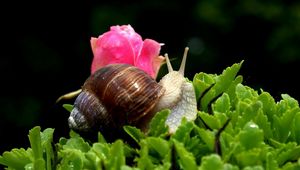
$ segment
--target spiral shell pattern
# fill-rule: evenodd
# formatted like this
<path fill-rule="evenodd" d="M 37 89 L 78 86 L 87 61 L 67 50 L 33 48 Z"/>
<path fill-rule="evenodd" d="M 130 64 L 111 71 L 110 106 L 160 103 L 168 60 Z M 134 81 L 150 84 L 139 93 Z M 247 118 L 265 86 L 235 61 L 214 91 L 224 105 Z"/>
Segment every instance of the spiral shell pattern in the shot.
<path fill-rule="evenodd" d="M 157 83 L 156 81 L 143 71 L 133 66 L 125 64 L 113 64 L 102 68 L 97 71 L 88 78 L 82 88 L 83 92 L 77 98 L 73 108 L 78 110 L 78 114 L 82 114 L 87 122 L 89 128 L 94 126 L 96 124 L 100 124 L 100 126 L 119 127 L 125 124 L 136 125 L 139 120 L 152 111 L 153 108 L 159 100 L 165 90 L 162 86 Z M 75 112 L 72 116 L 75 117 Z M 94 99 L 87 99 L 92 98 Z"/>

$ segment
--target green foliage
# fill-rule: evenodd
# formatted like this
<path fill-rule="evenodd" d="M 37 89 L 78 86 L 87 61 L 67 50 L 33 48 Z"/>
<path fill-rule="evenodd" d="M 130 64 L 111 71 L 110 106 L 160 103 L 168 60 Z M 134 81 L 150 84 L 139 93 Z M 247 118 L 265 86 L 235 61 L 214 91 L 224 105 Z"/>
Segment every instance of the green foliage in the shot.
<path fill-rule="evenodd" d="M 170 110 L 166 109 L 166 110 L 161 111 L 158 113 L 156 113 L 156 115 L 150 123 L 149 131 L 149 135 L 152 136 L 166 136 L 168 132 L 168 128 L 165 123 L 165 122 L 167 118 L 170 113 Z"/>
<path fill-rule="evenodd" d="M 54 130 L 50 128 L 46 129 L 42 132 L 41 133 L 41 128 L 37 126 L 30 130 L 28 135 L 31 147 L 26 150 L 24 148 L 16 149 L 11 149 L 13 150 L 9 152 L 5 151 L 1 157 L 0 155 L 0 164 L 4 165 L 11 169 L 51 169 L 55 166 L 53 165 L 54 161 L 54 154 L 52 146 L 53 138 L 53 134 Z"/>
<path fill-rule="evenodd" d="M 242 84 L 242 77 L 237 75 L 242 63 L 226 68 L 220 75 L 202 73 L 196 74 L 193 80 L 199 106 L 198 117 L 193 123 L 184 119 L 175 134 L 169 134 L 165 121 L 170 112 L 169 110 L 164 110 L 156 114 L 149 124 L 149 130 L 146 134 L 134 126 L 124 126 L 124 132 L 137 143 L 131 144 L 123 139 L 108 142 L 102 134 L 98 132 L 98 141 L 94 142 L 89 141 L 71 130 L 69 138 L 61 137 L 57 143 L 53 138 L 54 129 L 49 128 L 42 131 L 38 125 L 29 131 L 30 148 L 26 149 L 22 148 L 4 152 L 0 158 L 0 163 L 9 169 L 93 169 L 97 170 L 106 169 L 139 170 L 185 169 L 192 170 L 196 169 L 207 170 L 213 169 L 218 170 L 225 169 L 232 170 L 265 169 L 269 170 L 286 169 L 300 169 L 300 110 L 298 102 L 287 94 L 283 94 L 281 100 L 276 102 L 270 94 L 262 90 L 258 91 Z"/>
<path fill-rule="evenodd" d="M 71 112 L 73 108 L 73 105 L 69 104 L 63 104 L 63 106 L 67 111 Z"/>

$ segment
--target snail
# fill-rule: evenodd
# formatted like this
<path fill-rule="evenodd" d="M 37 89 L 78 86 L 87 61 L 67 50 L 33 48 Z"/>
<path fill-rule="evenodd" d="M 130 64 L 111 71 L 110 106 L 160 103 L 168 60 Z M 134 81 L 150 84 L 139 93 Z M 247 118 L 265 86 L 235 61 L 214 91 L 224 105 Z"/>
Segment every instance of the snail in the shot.
<path fill-rule="evenodd" d="M 183 117 L 190 121 L 195 120 L 197 113 L 197 108 L 195 92 L 192 84 L 185 79 L 184 72 L 188 49 L 186 46 L 179 71 L 173 71 L 170 61 L 167 54 L 165 55 L 168 72 L 158 83 L 151 77 L 143 71 L 136 67 L 125 64 L 111 64 L 99 69 L 86 80 L 81 90 L 74 103 L 74 106 L 68 119 L 68 124 L 71 129 L 82 131 L 87 131 L 90 129 L 117 129 L 127 124 L 136 126 L 144 130 L 147 129 L 151 118 L 159 111 L 166 109 L 172 110 L 165 123 L 169 128 L 169 133 L 174 133 L 180 124 Z"/>

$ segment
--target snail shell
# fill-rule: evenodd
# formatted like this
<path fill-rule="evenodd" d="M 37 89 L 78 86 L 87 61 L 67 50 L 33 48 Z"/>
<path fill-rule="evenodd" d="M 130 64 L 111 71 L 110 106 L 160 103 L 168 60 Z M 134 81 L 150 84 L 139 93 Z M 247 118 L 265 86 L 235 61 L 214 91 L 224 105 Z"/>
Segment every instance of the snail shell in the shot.
<path fill-rule="evenodd" d="M 116 128 L 121 125 L 128 124 L 135 124 L 143 117 L 151 111 L 162 95 L 165 91 L 161 85 L 160 85 L 147 74 L 143 71 L 133 66 L 125 64 L 112 64 L 100 69 L 88 78 L 82 88 L 83 90 L 75 100 L 74 107 L 69 118 L 69 124 L 71 128 L 82 130 L 92 128 L 96 126 L 100 126 L 100 128 L 111 127 Z"/>
<path fill-rule="evenodd" d="M 84 84 L 81 92 L 75 101 L 73 109 L 68 120 L 70 128 L 77 130 L 84 131 L 91 129 L 117 129 L 126 124 L 137 126 L 145 130 L 148 126 L 149 121 L 153 117 L 155 113 L 163 109 L 170 109 L 171 113 L 167 118 L 166 123 L 169 127 L 169 132 L 174 133 L 180 124 L 183 117 L 190 121 L 195 120 L 197 112 L 197 107 L 194 89 L 192 84 L 186 81 L 184 77 L 184 70 L 186 57 L 188 49 L 186 48 L 181 66 L 179 71 L 173 71 L 173 70 L 167 55 L 166 56 L 169 73 L 162 78 L 158 83 L 143 71 L 133 66 L 125 64 L 114 64 L 101 68 L 89 77 Z"/>

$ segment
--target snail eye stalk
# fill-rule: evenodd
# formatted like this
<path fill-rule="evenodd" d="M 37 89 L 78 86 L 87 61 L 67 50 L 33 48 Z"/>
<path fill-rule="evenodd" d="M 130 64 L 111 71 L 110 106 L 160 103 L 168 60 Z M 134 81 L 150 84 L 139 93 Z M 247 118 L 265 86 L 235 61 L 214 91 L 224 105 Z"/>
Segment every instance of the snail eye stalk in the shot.
<path fill-rule="evenodd" d="M 173 71 L 172 65 L 171 65 L 167 52 L 165 55 L 168 71 L 169 73 Z"/>
<path fill-rule="evenodd" d="M 186 63 L 187 55 L 189 49 L 187 46 L 184 51 L 183 57 L 180 68 L 178 72 L 183 76 L 184 76 L 185 67 Z"/>
<path fill-rule="evenodd" d="M 185 68 L 186 63 L 187 55 L 189 49 L 187 46 L 184 51 L 183 58 L 181 63 L 180 68 L 178 72 L 183 76 L 184 76 Z M 168 70 L 169 73 L 173 71 L 173 69 L 169 58 L 167 53 L 164 55 L 166 59 L 166 62 Z"/>

